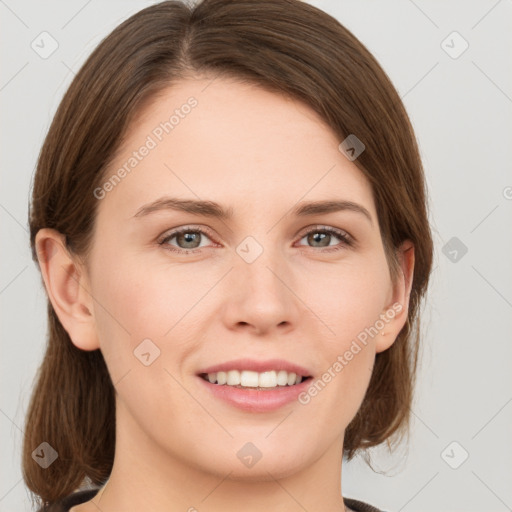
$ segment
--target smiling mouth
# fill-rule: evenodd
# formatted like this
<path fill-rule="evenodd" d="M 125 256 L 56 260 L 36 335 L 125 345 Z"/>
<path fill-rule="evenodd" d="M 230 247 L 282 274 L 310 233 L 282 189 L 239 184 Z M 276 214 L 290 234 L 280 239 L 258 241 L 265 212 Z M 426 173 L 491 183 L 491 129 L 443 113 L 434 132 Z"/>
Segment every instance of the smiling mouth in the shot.
<path fill-rule="evenodd" d="M 311 376 L 302 376 L 295 373 L 282 370 L 278 371 L 274 370 L 262 372 L 258 372 L 246 370 L 231 370 L 224 372 L 202 373 L 198 375 L 206 381 L 212 384 L 222 386 L 232 387 L 240 389 L 255 390 L 259 391 L 272 390 L 294 386 L 311 378 Z"/>

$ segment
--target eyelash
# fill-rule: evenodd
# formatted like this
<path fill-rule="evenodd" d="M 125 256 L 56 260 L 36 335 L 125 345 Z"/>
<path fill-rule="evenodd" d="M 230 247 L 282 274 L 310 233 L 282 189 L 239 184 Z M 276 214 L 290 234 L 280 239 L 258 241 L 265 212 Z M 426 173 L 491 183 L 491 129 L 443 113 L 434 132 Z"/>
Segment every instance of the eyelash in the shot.
<path fill-rule="evenodd" d="M 318 248 L 323 250 L 317 252 L 335 252 L 343 249 L 343 245 L 350 247 L 354 245 L 355 242 L 352 236 L 342 230 L 326 226 L 317 226 L 304 233 L 300 236 L 300 240 L 312 233 L 322 233 L 334 235 L 343 242 L 339 245 L 327 248 Z M 201 248 L 189 249 L 178 249 L 168 244 L 169 241 L 178 235 L 185 233 L 201 233 L 211 239 L 212 237 L 208 230 L 198 228 L 191 226 L 187 226 L 176 230 L 168 234 L 163 238 L 158 241 L 159 245 L 164 247 L 165 250 L 181 254 L 191 254 L 201 250 Z M 315 249 L 313 246 L 309 248 Z"/>

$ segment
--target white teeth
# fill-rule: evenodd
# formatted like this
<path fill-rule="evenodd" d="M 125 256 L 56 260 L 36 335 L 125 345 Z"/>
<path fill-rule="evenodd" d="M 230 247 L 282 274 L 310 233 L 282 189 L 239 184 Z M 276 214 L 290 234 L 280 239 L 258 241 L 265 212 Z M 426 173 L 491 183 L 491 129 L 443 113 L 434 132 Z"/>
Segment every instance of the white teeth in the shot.
<path fill-rule="evenodd" d="M 241 376 L 239 371 L 235 370 L 232 370 L 227 372 L 227 384 L 233 386 L 242 384 L 241 383 Z"/>
<path fill-rule="evenodd" d="M 245 370 L 241 371 L 237 370 L 231 370 L 224 372 L 208 373 L 206 378 L 211 383 L 215 383 L 222 385 L 239 386 L 253 388 L 274 388 L 278 386 L 290 386 L 302 382 L 303 377 L 293 372 L 288 372 L 284 370 L 272 370 L 259 373 L 254 371 Z"/>
<path fill-rule="evenodd" d="M 258 376 L 258 372 L 250 371 L 242 371 L 240 375 L 240 384 L 245 387 L 258 387 L 259 378 Z"/>
<path fill-rule="evenodd" d="M 282 370 L 277 373 L 277 384 L 281 386 L 283 386 L 287 385 L 288 378 L 288 374 L 286 371 Z"/>
<path fill-rule="evenodd" d="M 277 385 L 277 376 L 275 371 L 269 371 L 267 372 L 263 372 L 259 374 L 259 386 L 269 388 L 278 386 Z"/>

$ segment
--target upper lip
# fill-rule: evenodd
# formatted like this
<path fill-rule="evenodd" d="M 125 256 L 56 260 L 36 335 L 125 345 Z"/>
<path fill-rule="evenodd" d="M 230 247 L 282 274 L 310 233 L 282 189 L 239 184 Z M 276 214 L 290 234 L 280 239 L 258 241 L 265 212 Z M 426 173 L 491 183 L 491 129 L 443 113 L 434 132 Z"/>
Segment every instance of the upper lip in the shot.
<path fill-rule="evenodd" d="M 205 368 L 199 371 L 199 374 L 206 373 L 214 373 L 222 371 L 237 370 L 241 371 L 246 370 L 260 372 L 275 370 L 284 370 L 288 372 L 293 372 L 300 376 L 305 377 L 311 376 L 311 372 L 307 369 L 297 364 L 281 359 L 258 360 L 248 359 L 236 359 Z"/>

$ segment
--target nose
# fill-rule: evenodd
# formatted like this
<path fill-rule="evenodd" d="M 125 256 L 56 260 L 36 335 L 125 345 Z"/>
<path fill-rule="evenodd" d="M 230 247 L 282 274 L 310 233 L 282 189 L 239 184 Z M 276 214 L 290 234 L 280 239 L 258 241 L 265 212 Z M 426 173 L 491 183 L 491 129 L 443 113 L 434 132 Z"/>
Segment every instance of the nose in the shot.
<path fill-rule="evenodd" d="M 225 284 L 228 288 L 224 319 L 229 329 L 244 329 L 258 335 L 268 334 L 275 330 L 281 334 L 287 332 L 296 327 L 301 316 L 301 302 L 294 288 L 299 287 L 289 263 L 280 251 L 276 250 L 265 249 L 255 260 L 250 263 L 237 255 L 234 261 L 234 267 L 230 273 L 229 282 Z"/>

